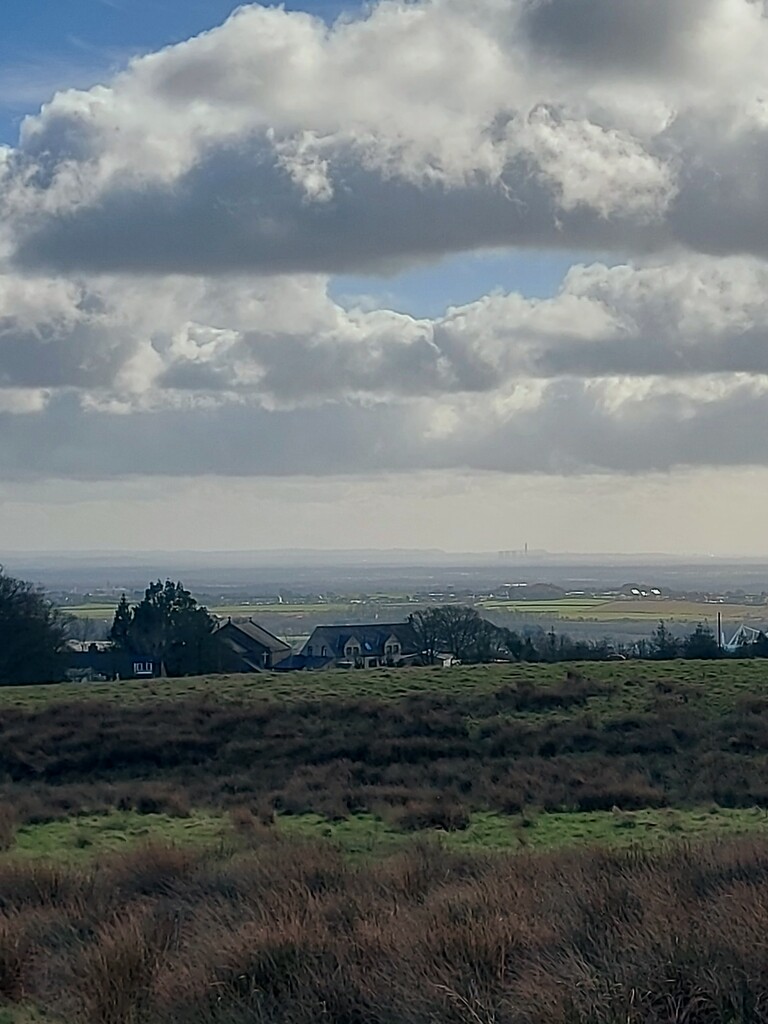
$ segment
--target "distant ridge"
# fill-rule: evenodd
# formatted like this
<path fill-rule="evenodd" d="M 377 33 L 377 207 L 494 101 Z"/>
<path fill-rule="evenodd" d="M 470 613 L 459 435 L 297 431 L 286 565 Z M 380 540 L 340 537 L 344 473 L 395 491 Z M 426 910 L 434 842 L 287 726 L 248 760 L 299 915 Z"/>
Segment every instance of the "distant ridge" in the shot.
<path fill-rule="evenodd" d="M 424 549 L 395 548 L 391 549 L 344 549 L 282 548 L 269 550 L 157 550 L 127 551 L 123 550 L 49 551 L 0 551 L 0 563 L 10 569 L 16 566 L 40 567 L 111 566 L 152 567 L 154 572 L 177 571 L 198 568 L 258 568 L 281 567 L 406 566 L 487 567 L 498 566 L 534 568 L 538 565 L 627 565 L 761 564 L 768 562 L 768 555 L 738 556 L 652 552 L 622 553 L 592 553 L 536 551 L 451 552 L 436 548 Z"/>

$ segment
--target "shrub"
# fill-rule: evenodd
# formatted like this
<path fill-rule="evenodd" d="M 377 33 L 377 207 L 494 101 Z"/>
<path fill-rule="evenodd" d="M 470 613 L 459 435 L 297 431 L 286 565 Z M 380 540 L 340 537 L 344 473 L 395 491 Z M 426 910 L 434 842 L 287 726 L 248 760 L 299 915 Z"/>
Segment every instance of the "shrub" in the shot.
<path fill-rule="evenodd" d="M 437 797 L 432 799 L 417 801 L 409 801 L 404 807 L 391 811 L 389 818 L 396 826 L 406 831 L 419 831 L 431 829 L 440 829 L 448 832 L 465 830 L 470 824 L 471 816 L 466 806 L 456 800 Z"/>

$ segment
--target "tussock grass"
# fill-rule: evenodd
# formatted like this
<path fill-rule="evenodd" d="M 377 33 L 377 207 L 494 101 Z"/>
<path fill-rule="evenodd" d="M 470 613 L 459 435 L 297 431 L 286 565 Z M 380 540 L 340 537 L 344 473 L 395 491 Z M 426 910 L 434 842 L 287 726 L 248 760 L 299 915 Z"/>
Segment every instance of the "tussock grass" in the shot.
<path fill-rule="evenodd" d="M 471 856 L 419 841 L 384 859 L 354 864 L 326 844 L 285 839 L 266 829 L 250 851 L 199 851 L 195 856 L 155 845 L 86 870 L 68 869 L 57 903 L 39 907 L 18 899 L 15 879 L 0 871 L 0 926 L 0 998 L 6 1007 L 30 1008 L 51 1019 L 89 1024 L 247 1024 L 314 1024 L 319 1020 L 389 1024 L 492 1022 L 496 1024 L 617 1024 L 681 1024 L 764 1024 L 768 1019 L 768 840 L 743 839 L 700 846 L 643 851 Z"/>
<path fill-rule="evenodd" d="M 8 802 L 0 801 L 0 852 L 10 849 L 13 845 L 15 841 L 18 821 L 16 809 Z"/>

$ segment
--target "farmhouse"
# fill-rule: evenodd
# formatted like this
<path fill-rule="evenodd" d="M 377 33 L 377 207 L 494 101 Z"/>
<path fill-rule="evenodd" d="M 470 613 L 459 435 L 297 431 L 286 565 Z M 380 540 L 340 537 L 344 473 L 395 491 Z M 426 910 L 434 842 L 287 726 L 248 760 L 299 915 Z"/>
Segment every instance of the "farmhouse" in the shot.
<path fill-rule="evenodd" d="M 401 666 L 411 663 L 421 656 L 416 634 L 409 622 L 391 624 L 378 623 L 317 626 L 299 654 L 294 667 L 345 667 L 370 668 L 382 666 Z M 299 664 L 304 658 L 304 665 Z"/>
<path fill-rule="evenodd" d="M 290 645 L 251 620 L 235 622 L 230 618 L 216 630 L 215 636 L 219 643 L 221 651 L 221 670 L 232 672 L 253 672 L 273 669 L 292 654 Z"/>
<path fill-rule="evenodd" d="M 116 650 L 112 644 L 107 642 L 88 642 L 68 641 L 65 652 L 66 678 L 75 681 L 92 681 L 122 679 L 152 678 L 160 675 L 161 666 L 153 657 L 147 654 L 136 655 Z"/>

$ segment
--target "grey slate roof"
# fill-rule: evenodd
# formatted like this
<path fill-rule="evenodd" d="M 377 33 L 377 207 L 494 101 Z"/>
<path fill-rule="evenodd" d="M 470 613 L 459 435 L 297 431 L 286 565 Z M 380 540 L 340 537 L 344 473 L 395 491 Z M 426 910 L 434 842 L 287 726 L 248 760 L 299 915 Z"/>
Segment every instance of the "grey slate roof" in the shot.
<path fill-rule="evenodd" d="M 393 636 L 400 642 L 402 655 L 411 655 L 419 653 L 418 641 L 411 625 L 407 621 L 397 623 L 361 623 L 321 626 L 317 626 L 301 651 L 304 655 L 311 646 L 313 656 L 319 655 L 323 645 L 337 659 L 344 658 L 344 649 L 349 639 L 353 637 L 361 644 L 361 656 L 385 656 L 385 644 Z"/>
<path fill-rule="evenodd" d="M 237 643 L 236 631 L 242 634 L 245 642 L 249 640 L 258 644 L 274 653 L 290 652 L 290 645 L 254 622 L 250 620 L 237 622 L 230 620 L 219 627 L 218 633 L 225 631 L 229 635 L 229 639 Z"/>

